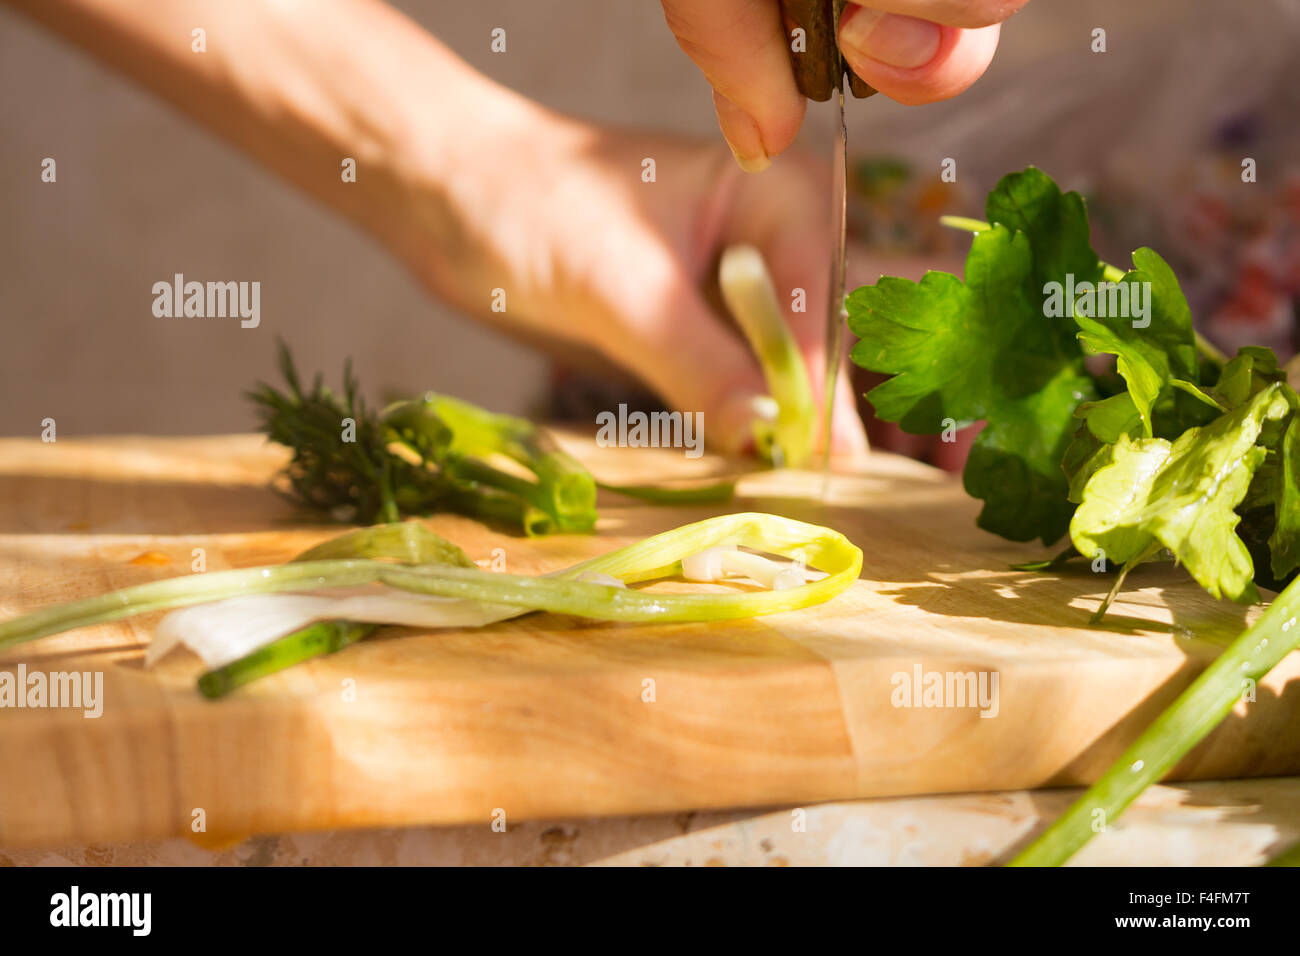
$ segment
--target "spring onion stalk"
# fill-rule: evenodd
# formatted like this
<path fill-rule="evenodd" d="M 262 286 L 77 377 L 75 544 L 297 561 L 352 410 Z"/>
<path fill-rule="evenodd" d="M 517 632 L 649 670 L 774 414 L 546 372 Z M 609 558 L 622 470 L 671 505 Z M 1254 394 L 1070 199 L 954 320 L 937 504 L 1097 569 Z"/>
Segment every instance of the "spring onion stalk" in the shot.
<path fill-rule="evenodd" d="M 495 454 L 504 455 L 524 466 L 536 476 L 536 483 L 524 482 L 510 486 L 489 480 L 497 487 L 529 496 L 526 500 L 553 518 L 559 531 L 591 531 L 596 521 L 596 488 L 594 480 L 585 467 L 558 446 L 550 436 L 527 420 L 492 412 L 452 397 L 430 392 L 419 402 L 401 404 L 384 413 L 387 420 L 407 418 L 414 414 L 430 414 L 451 431 L 450 451 L 460 459 L 453 469 L 476 481 L 482 478 L 463 471 L 474 459 Z"/>
<path fill-rule="evenodd" d="M 480 486 L 498 489 L 527 503 L 521 519 L 527 533 L 537 535 L 557 532 L 584 532 L 593 529 L 596 517 L 595 488 L 652 503 L 669 505 L 721 503 L 734 497 L 735 482 L 727 481 L 681 488 L 650 485 L 619 485 L 596 481 L 582 464 L 558 447 L 551 437 L 527 420 L 495 413 L 446 395 L 428 393 L 420 403 L 403 403 L 386 411 L 386 420 L 409 425 L 427 415 L 452 431 L 450 470 L 457 478 Z M 537 477 L 535 482 L 499 470 L 478 456 L 503 455 L 527 467 Z"/>
<path fill-rule="evenodd" d="M 454 488 L 447 491 L 439 502 L 442 509 L 502 527 L 522 529 L 527 537 L 535 537 L 555 533 L 560 530 L 553 517 L 524 500 L 504 492 L 480 488 Z"/>
<path fill-rule="evenodd" d="M 368 588 L 341 594 L 251 594 L 173 611 L 159 623 L 146 655 L 146 666 L 151 665 L 175 647 L 184 643 L 211 667 L 224 670 L 245 660 L 248 673 L 268 673 L 273 661 L 284 661 L 283 666 L 337 649 L 315 629 L 317 623 L 332 619 L 371 623 L 364 633 L 374 630 L 373 622 L 434 627 L 479 627 L 523 613 L 523 609 L 501 607 L 480 602 L 436 598 Z M 445 565 L 472 569 L 475 565 L 460 548 L 414 521 L 360 529 L 331 539 L 298 555 L 290 563 L 318 560 L 359 559 L 390 560 L 409 565 Z M 275 640 L 280 650 L 270 660 L 261 654 L 261 649 Z M 296 635 L 304 646 L 294 651 Z"/>
<path fill-rule="evenodd" d="M 340 560 L 211 572 L 161 580 L 121 589 L 97 596 L 50 606 L 0 623 L 0 649 L 53 634 L 122 619 L 149 612 L 190 606 L 247 594 L 310 590 L 325 587 L 354 587 L 376 582 L 382 570 L 393 566 L 386 562 Z"/>
<path fill-rule="evenodd" d="M 314 657 L 335 652 L 366 637 L 375 629 L 372 625 L 341 621 L 322 621 L 282 638 L 222 667 L 207 672 L 198 679 L 198 689 L 207 698 L 216 699 L 241 686 Z"/>
<path fill-rule="evenodd" d="M 987 231 L 992 228 L 988 222 L 968 217 L 946 215 L 940 217 L 939 221 L 944 226 L 972 233 Z M 1229 357 L 1199 332 L 1194 330 L 1195 345 L 1200 356 L 1214 364 L 1221 367 L 1229 361 Z M 1124 278 L 1125 271 L 1111 264 L 1101 262 L 1104 281 L 1118 283 Z"/>
<path fill-rule="evenodd" d="M 802 355 L 787 325 L 761 253 L 751 246 L 730 246 L 723 254 L 719 269 L 719 282 L 724 300 L 757 356 L 771 394 L 777 405 L 776 421 L 756 423 L 756 440 L 760 449 L 769 449 L 773 464 L 800 467 L 806 463 L 812 453 L 814 428 L 819 417 Z"/>
<path fill-rule="evenodd" d="M 449 563 L 398 564 L 386 558 L 393 553 L 419 556 L 424 545 L 406 539 L 413 533 L 384 529 L 391 537 L 382 549 L 355 538 L 351 547 L 369 548 L 370 556 L 346 559 L 332 556 L 348 549 L 333 541 L 302 556 L 307 559 L 278 566 L 203 573 L 142 584 L 98 596 L 48 607 L 0 623 L 0 649 L 76 628 L 117 620 L 146 612 L 197 605 L 237 596 L 358 587 L 377 583 L 415 594 L 510 606 L 524 611 L 541 610 L 603 620 L 634 622 L 716 621 L 794 610 L 827 601 L 847 588 L 860 572 L 863 553 L 839 532 L 778 516 L 750 513 L 713 518 L 672 530 L 542 578 L 488 572 Z M 681 594 L 632 590 L 583 580 L 593 574 L 610 575 L 627 585 L 679 573 L 682 559 L 713 547 L 746 547 L 791 558 L 827 574 L 823 579 L 780 591 Z"/>
<path fill-rule="evenodd" d="M 1272 867 L 1291 867 L 1300 866 L 1300 842 L 1292 846 L 1268 862 L 1267 866 Z"/>
<path fill-rule="evenodd" d="M 253 652 L 272 641 L 315 622 L 330 619 L 431 628 L 448 627 L 477 628 L 524 613 L 528 608 L 495 605 L 472 599 L 455 599 L 406 593 L 388 588 L 371 587 L 339 593 L 336 589 L 324 594 L 247 594 L 207 604 L 173 610 L 157 626 L 146 656 L 146 667 L 151 665 L 181 643 L 196 653 L 209 667 L 220 667 Z"/>
<path fill-rule="evenodd" d="M 797 609 L 823 602 L 841 593 L 856 579 L 861 568 L 861 551 L 835 531 L 776 516 L 750 513 L 710 519 L 667 532 L 575 566 L 556 576 L 528 577 L 456 568 L 405 567 L 386 564 L 380 582 L 411 592 L 476 600 L 605 620 L 629 622 L 685 622 L 735 619 Z M 615 588 L 576 580 L 586 572 L 604 573 L 630 584 L 679 573 L 682 559 L 713 547 L 746 547 L 792 558 L 828 574 L 825 578 L 789 590 L 699 594 L 663 593 Z"/>
<path fill-rule="evenodd" d="M 572 512 L 566 514 L 556 507 L 554 490 L 540 484 L 500 470 L 479 459 L 457 456 L 448 463 L 448 467 L 458 480 L 492 488 L 504 493 L 495 497 L 519 514 L 517 520 L 528 536 L 538 536 L 561 531 L 583 532 L 593 530 L 595 519 L 594 507 L 577 519 Z M 490 491 L 488 499 L 493 500 Z"/>
<path fill-rule="evenodd" d="M 161 657 L 184 636 L 184 643 L 214 668 L 199 679 L 199 690 L 212 699 L 250 681 L 314 657 L 332 653 L 369 635 L 377 626 L 356 624 L 360 620 L 425 627 L 479 627 L 526 613 L 527 609 L 444 598 L 397 594 L 334 598 L 309 595 L 252 595 L 175 611 L 160 624 L 146 661 Z M 708 582 L 744 577 L 766 588 L 782 590 L 825 578 L 827 574 L 732 548 L 712 548 L 681 560 L 681 574 L 686 580 Z M 619 588 L 627 587 L 623 580 L 589 568 L 577 571 L 576 580 Z M 325 620 L 335 613 L 356 619 L 350 622 Z M 260 609 L 248 606 L 257 602 L 267 606 Z M 279 637 L 302 623 L 306 626 Z M 675 569 L 655 569 L 663 574 Z M 344 629 L 355 624 L 358 630 Z"/>
<path fill-rule="evenodd" d="M 206 698 L 215 699 L 245 684 L 315 657 L 333 653 L 372 634 L 379 625 L 358 622 L 318 620 L 285 635 L 245 655 L 200 675 L 197 688 Z M 299 554 L 292 562 L 346 558 L 389 559 L 409 564 L 440 563 L 463 567 L 475 566 L 463 550 L 418 523 L 408 521 L 364 528 L 332 538 Z M 147 652 L 146 663 L 166 651 L 156 635 Z M 246 632 L 247 618 L 242 618 L 240 630 Z"/>
<path fill-rule="evenodd" d="M 261 676 L 313 657 L 334 652 L 345 646 L 332 638 L 344 633 L 350 636 L 349 644 L 368 636 L 381 623 L 425 627 L 480 627 L 524 613 L 524 609 L 399 593 L 376 593 L 372 589 L 347 595 L 247 595 L 174 611 L 160 622 L 145 657 L 148 667 L 182 642 L 214 669 L 199 679 L 201 692 L 210 673 L 223 672 L 207 682 L 209 690 L 239 686 L 228 682 L 231 674 Z M 291 563 L 313 560 L 364 558 L 387 559 L 411 565 L 441 564 L 471 568 L 476 566 L 460 548 L 414 521 L 360 529 L 331 539 L 296 556 Z M 332 618 L 363 626 L 361 631 L 320 631 L 318 625 Z M 278 649 L 273 656 L 261 653 L 273 641 Z"/>
<path fill-rule="evenodd" d="M 1102 819 L 1108 826 L 1148 786 L 1161 778 L 1221 721 L 1243 697 L 1243 693 L 1300 644 L 1300 626 L 1296 626 L 1300 611 L 1300 577 L 1280 593 L 1252 627 L 1239 636 L 1063 815 L 1010 864 L 1022 866 L 1050 866 L 1064 863 L 1093 836 L 1093 819 Z"/>

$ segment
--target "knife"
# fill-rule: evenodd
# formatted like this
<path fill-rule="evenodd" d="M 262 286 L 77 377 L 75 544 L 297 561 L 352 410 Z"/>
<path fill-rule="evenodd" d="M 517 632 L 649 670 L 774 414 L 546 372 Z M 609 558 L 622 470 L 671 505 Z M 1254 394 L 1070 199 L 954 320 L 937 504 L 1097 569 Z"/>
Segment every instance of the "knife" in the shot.
<path fill-rule="evenodd" d="M 835 388 L 841 362 L 844 343 L 845 254 L 847 198 L 847 135 L 844 107 L 844 80 L 847 73 L 849 88 L 855 97 L 864 98 L 877 92 L 847 67 L 837 46 L 837 28 L 846 0 L 780 0 L 791 60 L 798 90 L 808 98 L 821 103 L 835 97 L 837 114 L 832 152 L 832 237 L 833 247 L 826 321 L 826 373 L 824 379 L 822 437 L 822 471 L 829 481 L 831 424 Z M 802 37 L 797 37 L 796 29 L 803 29 Z"/>

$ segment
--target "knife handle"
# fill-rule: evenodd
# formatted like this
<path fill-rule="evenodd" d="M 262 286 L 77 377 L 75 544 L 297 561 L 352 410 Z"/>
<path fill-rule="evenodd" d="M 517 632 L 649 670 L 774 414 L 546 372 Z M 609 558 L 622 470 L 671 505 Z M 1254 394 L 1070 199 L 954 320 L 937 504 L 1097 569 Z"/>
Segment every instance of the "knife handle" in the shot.
<path fill-rule="evenodd" d="M 828 101 L 847 75 L 849 88 L 855 97 L 863 98 L 877 92 L 852 72 L 843 61 L 836 41 L 837 27 L 846 0 L 780 0 L 786 36 L 797 87 L 804 96 L 818 102 Z M 797 28 L 803 28 L 805 42 L 803 51 L 795 51 L 791 34 Z"/>

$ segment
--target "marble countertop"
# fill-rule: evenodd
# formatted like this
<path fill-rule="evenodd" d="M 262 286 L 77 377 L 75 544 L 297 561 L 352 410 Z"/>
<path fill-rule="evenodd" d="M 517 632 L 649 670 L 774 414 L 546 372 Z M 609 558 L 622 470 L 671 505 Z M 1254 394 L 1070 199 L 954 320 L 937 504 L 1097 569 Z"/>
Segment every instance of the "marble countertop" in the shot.
<path fill-rule="evenodd" d="M 984 865 L 1003 862 L 1064 809 L 1079 790 L 1052 790 L 929 796 L 837 802 L 810 806 L 649 816 L 521 822 L 496 833 L 488 826 L 420 827 L 262 835 L 224 847 L 206 848 L 182 839 L 146 843 L 0 851 L 0 865 L 506 865 L 723 866 Z M 1098 835 L 1072 862 L 1079 866 L 1248 866 L 1261 864 L 1300 838 L 1300 778 L 1286 777 L 1156 786 L 1150 789 L 1105 833 Z"/>

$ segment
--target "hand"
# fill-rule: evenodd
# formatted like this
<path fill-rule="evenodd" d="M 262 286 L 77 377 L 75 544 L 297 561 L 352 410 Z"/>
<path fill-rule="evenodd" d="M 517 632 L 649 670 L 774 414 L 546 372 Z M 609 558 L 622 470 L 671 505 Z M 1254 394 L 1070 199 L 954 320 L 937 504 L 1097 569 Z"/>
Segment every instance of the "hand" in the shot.
<path fill-rule="evenodd" d="M 789 39 L 777 0 L 662 0 L 667 22 L 683 49 L 711 82 L 720 127 L 739 164 L 748 171 L 761 171 L 793 142 L 803 119 L 806 102 L 796 87 L 790 62 Z M 848 3 L 838 26 L 839 46 L 848 65 L 866 82 L 899 103 L 915 105 L 949 98 L 965 90 L 984 73 L 996 49 L 1001 24 L 1028 0 L 873 0 L 871 9 Z"/>
<path fill-rule="evenodd" d="M 725 246 L 746 241 L 763 253 L 818 396 L 825 376 L 823 340 L 830 256 L 829 170 L 793 155 L 760 179 L 743 176 L 718 144 L 597 127 L 534 110 L 529 120 L 495 124 L 484 109 L 458 161 L 448 168 L 446 139 L 429 140 L 429 163 L 443 165 L 425 177 L 424 198 L 405 202 L 413 223 L 444 222 L 437 229 L 414 228 L 400 252 L 437 293 L 469 311 L 530 338 L 548 336 L 591 347 L 643 379 L 674 409 L 704 412 L 705 440 L 732 453 L 743 449 L 752 438 L 752 399 L 767 392 L 756 360 L 739 334 L 729 328 L 702 291 L 715 277 L 717 258 Z M 839 379 L 832 450 L 846 455 L 865 451 L 865 439 L 846 374 Z M 794 288 L 806 289 L 806 312 L 790 312 Z M 505 290 L 505 312 L 490 311 L 493 289 Z M 655 162 L 655 182 L 642 181 L 643 160 Z"/>
<path fill-rule="evenodd" d="M 557 116 L 473 71 L 441 43 L 381 0 L 334 0 L 327 4 L 258 0 L 235 4 L 204 0 L 8 0 L 170 99 L 257 159 L 368 230 L 403 259 L 428 286 L 466 311 L 532 340 L 568 341 L 570 348 L 594 349 L 643 379 L 676 409 L 705 412 L 705 440 L 734 451 L 749 441 L 751 399 L 766 392 L 756 361 L 702 295 L 724 245 L 745 240 L 762 249 L 786 304 L 792 287 L 807 289 L 807 312 L 790 315 L 816 391 L 823 378 L 821 342 L 829 261 L 828 175 L 794 156 L 759 181 L 740 176 L 720 146 L 609 130 Z M 837 395 L 836 446 L 849 453 L 865 446 L 846 377 Z M 177 43 L 198 21 L 224 40 L 199 57 Z M 340 158 L 354 156 L 360 171 L 354 183 L 340 179 Z M 656 160 L 657 182 L 642 182 L 642 160 Z M 496 289 L 502 290 L 504 311 L 493 311 Z"/>

